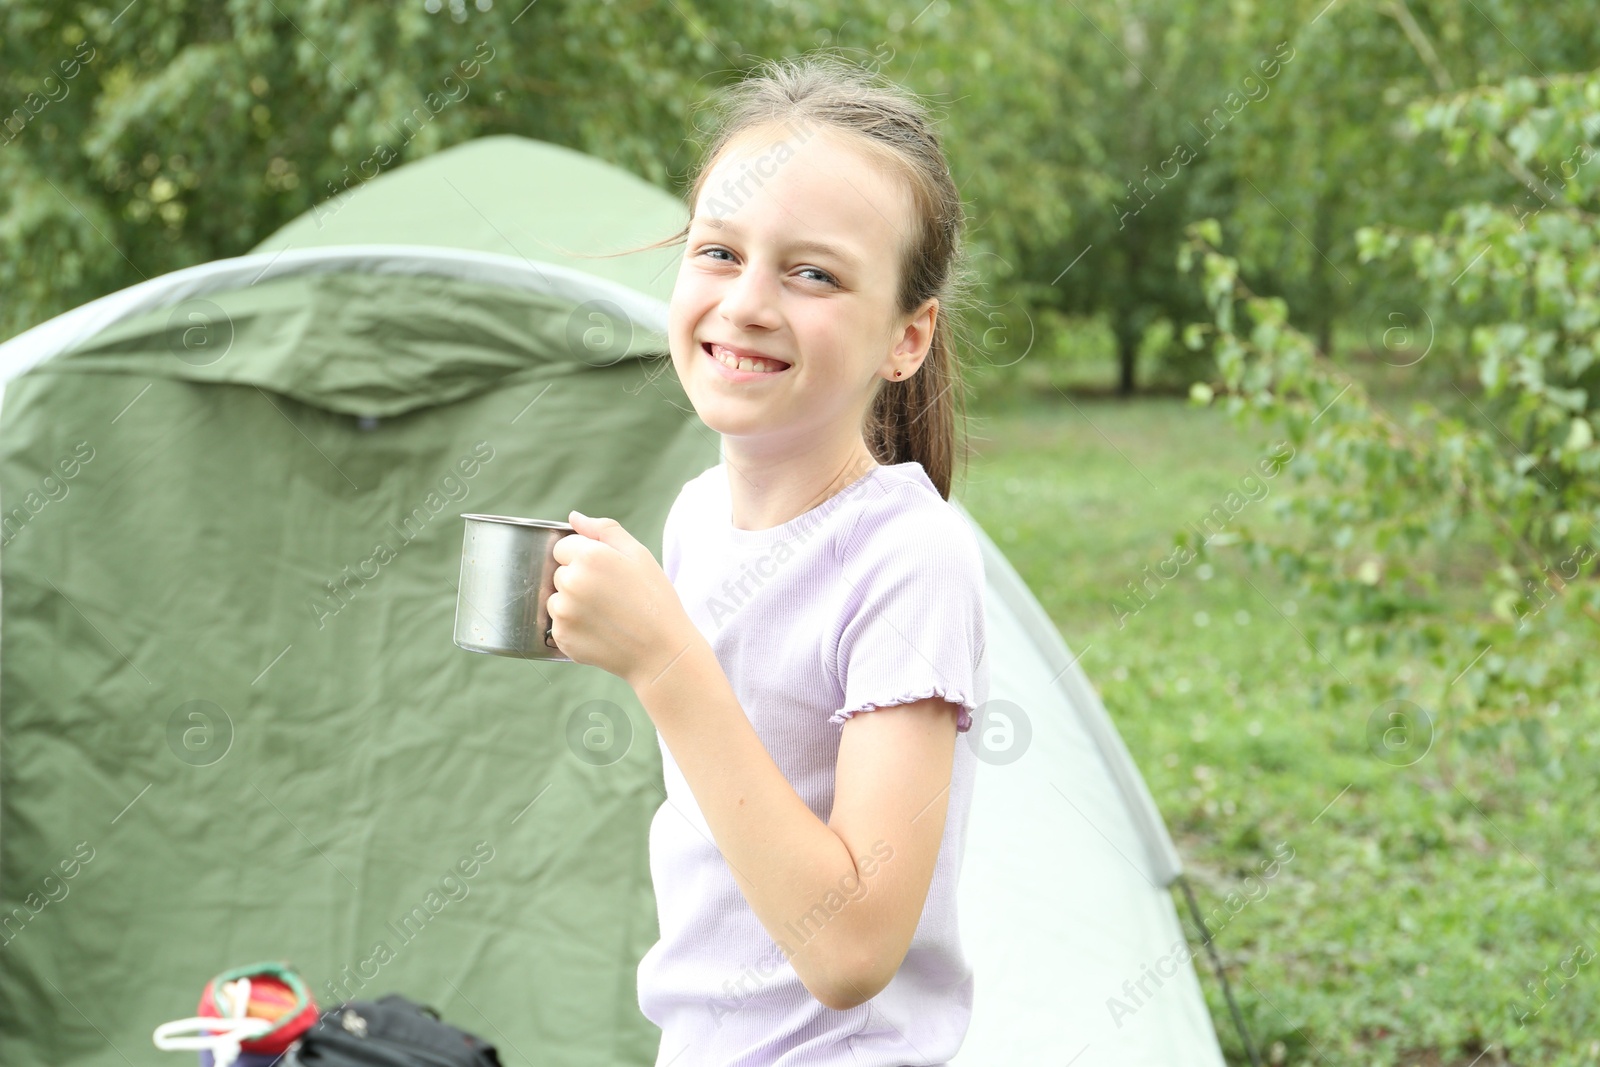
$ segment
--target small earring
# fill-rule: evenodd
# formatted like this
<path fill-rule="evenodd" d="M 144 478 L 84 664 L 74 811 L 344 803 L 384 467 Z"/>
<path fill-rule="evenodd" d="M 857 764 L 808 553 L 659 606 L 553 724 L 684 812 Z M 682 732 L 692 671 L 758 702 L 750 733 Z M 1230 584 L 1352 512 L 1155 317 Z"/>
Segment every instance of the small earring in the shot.
<path fill-rule="evenodd" d="M 897 370 L 893 373 L 895 373 L 895 377 L 897 378 L 901 376 L 902 372 L 901 370 Z"/>

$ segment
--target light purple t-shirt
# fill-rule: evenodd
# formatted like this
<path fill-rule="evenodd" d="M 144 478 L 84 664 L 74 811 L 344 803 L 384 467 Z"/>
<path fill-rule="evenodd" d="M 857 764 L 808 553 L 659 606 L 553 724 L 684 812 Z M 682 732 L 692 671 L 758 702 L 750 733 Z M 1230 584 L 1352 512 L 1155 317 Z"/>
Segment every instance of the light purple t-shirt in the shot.
<path fill-rule="evenodd" d="M 824 823 L 831 817 L 837 754 L 844 722 L 855 713 L 938 695 L 957 705 L 958 731 L 944 832 L 933 879 L 907 955 L 893 980 L 873 999 L 846 1012 L 825 1008 L 803 985 L 738 888 L 685 779 L 658 731 L 667 797 L 652 819 L 648 844 L 661 935 L 638 966 L 638 998 L 642 1014 L 664 1030 L 656 1067 L 891 1067 L 945 1064 L 957 1051 L 969 1026 L 975 981 L 961 947 L 955 905 L 976 761 L 967 733 L 988 691 L 982 551 L 966 519 L 938 494 L 919 462 L 877 467 L 810 511 L 781 526 L 751 532 L 732 526 L 727 466 L 719 463 L 687 483 L 670 509 L 663 535 L 663 566 L 690 616 L 712 647 L 748 719 L 789 784 Z M 791 952 L 872 886 L 864 863 L 862 876 L 788 924 Z"/>

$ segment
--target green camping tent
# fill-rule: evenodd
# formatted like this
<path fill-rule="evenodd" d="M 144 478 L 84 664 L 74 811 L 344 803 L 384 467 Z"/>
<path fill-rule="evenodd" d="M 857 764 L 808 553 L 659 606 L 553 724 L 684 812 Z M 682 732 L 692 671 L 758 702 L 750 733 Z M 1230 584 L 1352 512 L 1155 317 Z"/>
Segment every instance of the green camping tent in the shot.
<path fill-rule="evenodd" d="M 645 1065 L 657 1062 L 660 1033 L 637 1010 L 636 965 L 658 934 L 647 860 L 647 827 L 664 797 L 657 735 L 626 685 L 596 668 L 469 655 L 451 642 L 464 511 L 564 518 L 570 508 L 614 517 L 659 555 L 661 525 L 681 485 L 719 460 L 719 444 L 659 359 L 678 249 L 603 257 L 677 232 L 683 206 L 646 182 L 572 151 L 511 136 L 463 144 L 345 191 L 243 255 L 158 277 L 61 315 L 0 346 L 0 1061 L 6 1067 L 101 1067 L 192 1063 L 150 1043 L 157 1024 L 193 1014 L 204 981 L 231 966 L 289 960 L 324 1005 L 399 991 L 497 1045 L 505 1064 Z M 1021 579 L 975 523 L 984 550 L 994 703 L 1018 728 L 1019 749 L 979 766 L 960 893 L 963 934 L 977 973 L 977 1005 L 958 1064 L 1221 1065 L 1217 1043 L 1167 887 L 1182 871 L 1163 823 L 1094 689 Z M 1148 994 L 1128 1011 L 1129 979 Z"/>
<path fill-rule="evenodd" d="M 206 979 L 229 966 L 280 957 L 294 962 L 322 1003 L 402 991 L 501 1046 L 508 1062 L 650 1063 L 659 1035 L 635 1005 L 635 964 L 657 935 L 645 835 L 664 794 L 653 728 L 624 683 L 592 668 L 469 655 L 451 643 L 464 511 L 564 518 L 570 508 L 616 517 L 656 551 L 666 511 L 685 478 L 717 462 L 717 439 L 696 421 L 673 376 L 632 356 L 663 351 L 657 303 L 670 293 L 676 250 L 619 259 L 561 259 L 544 242 L 600 254 L 673 234 L 684 212 L 670 195 L 577 152 L 498 137 L 404 168 L 288 226 L 250 256 L 173 274 L 129 310 L 108 309 L 52 357 L 6 383 L 0 450 L 4 529 L 0 856 L 5 943 L 0 971 L 0 1061 L 9 1067 L 184 1062 L 150 1044 L 157 1023 L 191 1014 Z M 614 733 L 609 749 L 584 744 L 597 714 Z"/>

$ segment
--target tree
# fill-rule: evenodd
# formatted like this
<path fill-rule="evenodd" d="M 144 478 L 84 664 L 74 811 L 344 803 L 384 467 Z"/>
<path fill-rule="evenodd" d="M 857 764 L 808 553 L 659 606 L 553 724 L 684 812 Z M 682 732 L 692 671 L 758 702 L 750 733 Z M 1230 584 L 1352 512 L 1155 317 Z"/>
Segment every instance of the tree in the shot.
<path fill-rule="evenodd" d="M 1417 401 L 1407 416 L 1397 416 L 1290 322 L 1286 300 L 1259 295 L 1243 282 L 1239 261 L 1219 251 L 1222 230 L 1214 219 L 1193 227 L 1179 265 L 1200 270 L 1213 321 L 1185 331 L 1191 345 L 1213 345 L 1229 411 L 1267 419 L 1282 429 L 1305 460 L 1296 473 L 1319 483 L 1288 505 L 1309 532 L 1310 543 L 1283 544 L 1247 532 L 1246 549 L 1332 599 L 1353 621 L 1393 622 L 1417 649 L 1467 646 L 1470 669 L 1486 651 L 1481 615 L 1496 617 L 1508 632 L 1487 642 L 1502 649 L 1484 661 L 1470 687 L 1480 707 L 1514 709 L 1557 680 L 1519 660 L 1515 638 L 1562 623 L 1577 612 L 1600 624 L 1600 587 L 1591 581 L 1600 552 L 1600 450 L 1594 435 L 1600 377 L 1600 78 L 1599 70 L 1508 82 L 1420 100 L 1408 112 L 1414 128 L 1441 136 L 1452 165 L 1468 159 L 1509 170 L 1519 189 L 1495 200 L 1473 200 L 1450 209 L 1437 233 L 1369 226 L 1358 235 L 1362 259 L 1408 256 L 1438 315 L 1458 314 L 1469 328 L 1471 367 L 1483 395 L 1475 400 L 1451 374 L 1444 402 Z M 1441 632 L 1436 561 L 1466 529 L 1481 537 L 1495 563 L 1483 571 L 1485 612 L 1474 612 Z M 1209 402 L 1214 388 L 1197 384 L 1196 397 Z"/>
<path fill-rule="evenodd" d="M 6 336 L 94 297 L 170 270 L 246 251 L 279 226 L 335 193 L 406 162 L 482 134 L 513 132 L 577 148 L 676 189 L 703 146 L 692 121 L 694 106 L 762 58 L 835 42 L 843 32 L 872 46 L 890 38 L 890 5 L 792 0 L 781 7 L 730 2 L 662 5 L 635 0 L 442 3 L 394 5 L 357 0 L 329 2 L 144 0 L 132 5 L 15 3 L 0 11 L 0 99 L 18 103 L 0 122 L 0 285 L 7 296 L 0 322 Z M 926 33 L 940 21 L 936 12 L 909 33 Z"/>

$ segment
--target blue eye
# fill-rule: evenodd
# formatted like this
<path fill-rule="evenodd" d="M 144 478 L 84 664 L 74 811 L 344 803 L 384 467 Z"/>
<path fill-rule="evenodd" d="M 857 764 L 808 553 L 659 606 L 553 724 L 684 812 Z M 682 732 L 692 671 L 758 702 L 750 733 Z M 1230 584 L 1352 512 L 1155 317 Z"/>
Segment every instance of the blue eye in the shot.
<path fill-rule="evenodd" d="M 838 285 L 837 281 L 830 275 L 819 268 L 811 267 L 802 268 L 802 273 L 811 272 L 820 275 L 820 279 L 830 285 Z"/>

